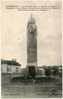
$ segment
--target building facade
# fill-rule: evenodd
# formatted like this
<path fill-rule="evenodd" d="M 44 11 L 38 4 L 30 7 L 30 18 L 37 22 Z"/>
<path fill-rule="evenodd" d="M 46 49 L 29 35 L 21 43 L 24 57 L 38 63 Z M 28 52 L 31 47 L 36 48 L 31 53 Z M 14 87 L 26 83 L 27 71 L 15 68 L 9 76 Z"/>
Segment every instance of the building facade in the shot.
<path fill-rule="evenodd" d="M 18 62 L 11 60 L 1 60 L 1 73 L 20 73 L 21 71 L 21 66 Z"/>

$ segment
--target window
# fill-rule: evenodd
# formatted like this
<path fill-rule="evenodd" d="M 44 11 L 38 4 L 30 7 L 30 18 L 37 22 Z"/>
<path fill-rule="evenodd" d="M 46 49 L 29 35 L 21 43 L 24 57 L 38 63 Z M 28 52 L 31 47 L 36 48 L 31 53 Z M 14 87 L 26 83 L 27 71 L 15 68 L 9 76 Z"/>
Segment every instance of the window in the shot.
<path fill-rule="evenodd" d="M 16 72 L 19 72 L 19 68 L 17 66 L 16 68 Z"/>
<path fill-rule="evenodd" d="M 8 65 L 7 68 L 7 72 L 9 72 L 10 71 Z"/>

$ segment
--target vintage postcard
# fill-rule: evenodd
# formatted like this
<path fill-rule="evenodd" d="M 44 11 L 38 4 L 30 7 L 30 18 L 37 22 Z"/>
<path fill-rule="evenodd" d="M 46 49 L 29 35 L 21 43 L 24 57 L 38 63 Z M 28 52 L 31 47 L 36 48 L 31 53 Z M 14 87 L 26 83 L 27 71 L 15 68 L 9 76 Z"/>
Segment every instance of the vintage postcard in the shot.
<path fill-rule="evenodd" d="M 2 24 L 1 43 L 1 86 L 1 98 L 3 99 L 7 98 L 6 99 L 12 98 L 10 99 L 16 98 L 14 99 L 23 98 L 62 98 L 62 62 L 61 43 L 62 39 L 61 22 L 61 0 L 2 0 L 1 4 L 2 14 Z"/>

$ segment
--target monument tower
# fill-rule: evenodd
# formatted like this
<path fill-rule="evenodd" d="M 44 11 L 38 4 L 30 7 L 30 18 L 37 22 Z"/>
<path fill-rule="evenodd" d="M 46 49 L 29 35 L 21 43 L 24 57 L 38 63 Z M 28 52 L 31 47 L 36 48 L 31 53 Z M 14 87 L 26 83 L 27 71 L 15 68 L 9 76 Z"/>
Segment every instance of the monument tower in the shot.
<path fill-rule="evenodd" d="M 31 17 L 29 21 L 28 20 L 27 31 L 27 66 L 29 75 L 34 76 L 36 71 L 37 63 L 37 27 L 35 21 L 35 20 L 32 16 L 31 14 Z"/>

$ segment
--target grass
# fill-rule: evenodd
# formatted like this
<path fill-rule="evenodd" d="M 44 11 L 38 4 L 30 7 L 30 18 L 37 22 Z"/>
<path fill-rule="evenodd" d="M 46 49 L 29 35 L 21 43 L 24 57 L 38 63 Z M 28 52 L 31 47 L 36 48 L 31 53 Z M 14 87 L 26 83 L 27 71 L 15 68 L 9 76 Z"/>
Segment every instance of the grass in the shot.
<path fill-rule="evenodd" d="M 30 80 L 28 79 L 24 80 L 19 78 L 19 80 L 15 79 L 17 80 L 11 81 L 11 76 L 6 74 L 7 75 L 2 75 L 1 80 L 2 80 L 1 83 L 2 81 L 1 86 L 1 92 L 2 98 L 7 98 L 5 99 L 10 98 L 58 98 L 62 97 L 62 82 L 61 78 L 57 79 L 53 79 L 47 78 L 49 79 L 45 78 L 47 79 L 44 78 L 40 80 L 41 79 L 32 80 L 31 78 Z"/>

